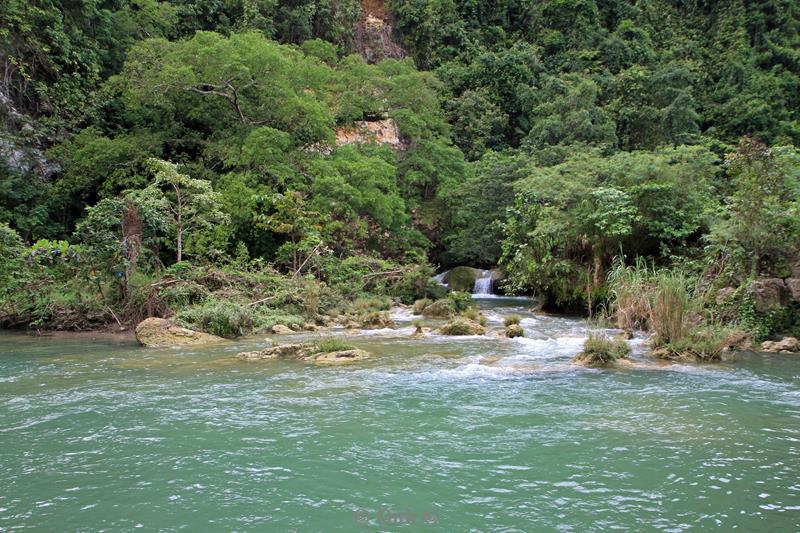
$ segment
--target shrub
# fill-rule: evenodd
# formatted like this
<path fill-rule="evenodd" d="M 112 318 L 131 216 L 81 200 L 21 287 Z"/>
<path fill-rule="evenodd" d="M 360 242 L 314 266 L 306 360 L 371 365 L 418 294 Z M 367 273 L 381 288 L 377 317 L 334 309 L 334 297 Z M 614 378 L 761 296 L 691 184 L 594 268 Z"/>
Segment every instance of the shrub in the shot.
<path fill-rule="evenodd" d="M 231 301 L 211 299 L 202 304 L 193 306 L 180 311 L 176 316 L 176 320 L 182 325 L 189 328 L 207 332 L 222 337 L 236 337 L 252 331 L 254 323 L 253 311 L 248 307 Z"/>
<path fill-rule="evenodd" d="M 278 325 L 283 325 L 289 327 L 296 327 L 305 322 L 304 317 L 294 314 L 288 313 L 284 311 L 268 308 L 259 308 L 255 313 L 253 329 L 258 332 L 270 331 L 273 326 Z"/>
<path fill-rule="evenodd" d="M 355 349 L 355 346 L 347 343 L 341 339 L 333 337 L 327 338 L 317 342 L 313 353 L 330 353 L 351 350 Z"/>
<path fill-rule="evenodd" d="M 455 291 L 448 293 L 447 299 L 451 302 L 456 313 L 460 313 L 472 307 L 475 307 L 475 304 L 470 293 Z"/>
<path fill-rule="evenodd" d="M 583 351 L 576 356 L 574 361 L 591 366 L 600 366 L 609 364 L 619 359 L 627 357 L 630 353 L 631 349 L 625 340 L 618 338 L 612 339 L 602 334 L 590 334 L 584 344 Z"/>
<path fill-rule="evenodd" d="M 513 314 L 505 317 L 504 318 L 504 325 L 507 327 L 512 325 L 516 325 L 520 324 L 521 318 L 519 315 Z"/>

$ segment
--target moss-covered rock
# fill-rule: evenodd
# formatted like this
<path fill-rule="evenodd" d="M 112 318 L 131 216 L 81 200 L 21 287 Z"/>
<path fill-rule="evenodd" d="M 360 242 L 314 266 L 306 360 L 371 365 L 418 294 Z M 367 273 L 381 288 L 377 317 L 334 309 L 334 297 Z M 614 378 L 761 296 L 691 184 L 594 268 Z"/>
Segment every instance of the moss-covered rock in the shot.
<path fill-rule="evenodd" d="M 436 301 L 426 306 L 422 311 L 423 316 L 431 318 L 450 318 L 456 314 L 456 309 L 452 300 L 445 298 Z"/>
<path fill-rule="evenodd" d="M 359 349 L 341 350 L 340 351 L 317 353 L 305 358 L 305 360 L 319 364 L 345 364 L 362 361 L 371 358 L 371 354 L 369 352 Z"/>
<path fill-rule="evenodd" d="M 135 329 L 136 338 L 141 345 L 148 347 L 162 347 L 196 345 L 204 344 L 223 341 L 224 339 L 213 335 L 181 327 L 166 319 L 156 318 L 148 318 L 139 323 Z"/>
<path fill-rule="evenodd" d="M 439 329 L 439 333 L 446 335 L 460 336 L 471 335 L 481 335 L 485 334 L 485 328 L 476 322 L 463 317 L 459 317 L 450 321 Z"/>
<path fill-rule="evenodd" d="M 450 290 L 468 292 L 472 291 L 476 280 L 480 272 L 480 271 L 471 267 L 460 266 L 452 268 L 445 277 L 445 280 Z"/>
<path fill-rule="evenodd" d="M 518 324 L 511 324 L 505 327 L 505 335 L 507 338 L 524 337 L 524 331 L 521 325 L 517 323 Z"/>
<path fill-rule="evenodd" d="M 394 327 L 396 324 L 391 318 L 390 314 L 386 312 L 370 312 L 360 318 L 360 326 L 365 329 L 381 329 Z"/>
<path fill-rule="evenodd" d="M 362 361 L 373 356 L 368 352 L 348 346 L 336 339 L 315 344 L 311 343 L 300 343 L 275 346 L 255 351 L 237 353 L 237 359 L 248 362 L 278 360 L 291 360 L 322 364 L 343 364 Z"/>

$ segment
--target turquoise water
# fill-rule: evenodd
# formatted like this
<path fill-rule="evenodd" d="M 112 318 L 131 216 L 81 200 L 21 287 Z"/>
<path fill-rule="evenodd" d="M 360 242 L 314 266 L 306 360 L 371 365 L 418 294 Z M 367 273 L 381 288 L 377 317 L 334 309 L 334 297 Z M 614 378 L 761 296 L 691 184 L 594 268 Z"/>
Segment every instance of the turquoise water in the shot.
<path fill-rule="evenodd" d="M 633 342 L 638 367 L 599 371 L 569 366 L 587 333 L 586 323 L 576 319 L 523 315 L 527 340 L 435 338 L 408 340 L 410 315 L 399 313 L 403 328 L 353 336 L 352 343 L 378 354 L 374 361 L 356 366 L 327 368 L 294 363 L 240 363 L 231 358 L 238 351 L 266 344 L 263 337 L 212 348 L 145 350 L 130 342 L 2 334 L 0 343 L 0 529 L 73 530 L 387 531 L 688 530 L 797 531 L 800 527 L 800 357 L 741 355 L 733 362 L 710 366 L 653 364 L 642 353 L 641 339 Z M 481 300 L 496 328 L 503 314 L 526 309 L 523 300 Z"/>

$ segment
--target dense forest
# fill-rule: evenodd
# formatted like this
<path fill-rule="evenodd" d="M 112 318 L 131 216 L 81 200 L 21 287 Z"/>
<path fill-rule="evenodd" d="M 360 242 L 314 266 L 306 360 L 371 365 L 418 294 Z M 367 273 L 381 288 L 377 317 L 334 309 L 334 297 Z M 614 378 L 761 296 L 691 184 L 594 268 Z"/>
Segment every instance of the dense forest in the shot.
<path fill-rule="evenodd" d="M 276 324 L 301 323 L 338 312 L 381 309 L 389 297 L 405 302 L 442 296 L 431 275 L 459 264 L 503 270 L 505 292 L 536 295 L 550 309 L 613 314 L 622 327 L 653 327 L 665 342 L 703 344 L 724 328 L 743 330 L 756 341 L 800 328 L 800 3 L 790 0 L 578 0 L 482 2 L 471 0 L 354 1 L 350 0 L 85 0 L 7 0 L 0 5 L 0 120 L 0 324 L 11 327 L 84 329 L 174 313 L 183 323 L 222 334 L 239 334 Z M 668 301 L 682 309 L 677 331 L 659 331 L 653 310 Z M 681 334 L 684 324 L 697 330 L 694 337 Z"/>

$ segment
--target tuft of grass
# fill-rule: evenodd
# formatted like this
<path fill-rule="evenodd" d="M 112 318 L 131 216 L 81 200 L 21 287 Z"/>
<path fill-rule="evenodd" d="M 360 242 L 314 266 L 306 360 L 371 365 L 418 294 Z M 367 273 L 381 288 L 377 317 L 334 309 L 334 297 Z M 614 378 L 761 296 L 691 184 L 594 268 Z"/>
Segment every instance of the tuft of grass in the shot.
<path fill-rule="evenodd" d="M 462 316 L 471 320 L 476 321 L 477 321 L 479 317 L 479 313 L 477 308 L 473 307 L 471 307 L 461 312 L 461 316 Z"/>
<path fill-rule="evenodd" d="M 605 335 L 601 334 L 590 334 L 584 344 L 583 351 L 576 356 L 576 361 L 582 362 L 589 365 L 598 366 L 606 365 L 612 363 L 618 359 L 625 358 L 629 355 L 631 350 L 628 344 L 622 339 L 618 338 L 612 339 Z"/>
<path fill-rule="evenodd" d="M 367 313 L 375 311 L 388 311 L 391 306 L 391 298 L 387 297 L 369 297 L 365 298 L 359 298 L 354 301 L 352 305 L 353 310 L 358 314 Z"/>
<path fill-rule="evenodd" d="M 313 353 L 328 353 L 351 350 L 355 349 L 355 346 L 349 344 L 341 339 L 333 337 L 330 337 L 317 342 Z"/>
<path fill-rule="evenodd" d="M 521 318 L 518 314 L 512 314 L 505 317 L 504 318 L 504 325 L 507 327 L 513 325 L 515 325 L 520 324 Z"/>
<path fill-rule="evenodd" d="M 482 314 L 480 314 L 478 318 L 478 322 L 481 326 L 485 328 L 487 325 L 488 324 L 488 320 L 486 316 Z"/>

